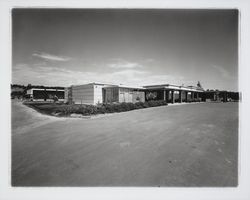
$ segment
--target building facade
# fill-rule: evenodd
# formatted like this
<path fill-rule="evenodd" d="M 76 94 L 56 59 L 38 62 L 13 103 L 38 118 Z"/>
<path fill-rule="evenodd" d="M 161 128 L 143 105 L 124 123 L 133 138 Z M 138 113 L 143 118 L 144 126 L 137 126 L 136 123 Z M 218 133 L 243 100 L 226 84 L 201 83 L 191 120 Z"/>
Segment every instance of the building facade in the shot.
<path fill-rule="evenodd" d="M 202 94 L 204 91 L 204 89 L 200 87 L 190 86 L 180 86 L 168 84 L 163 84 L 161 85 L 153 85 L 143 86 L 145 89 L 146 96 L 146 100 L 164 100 L 169 103 L 173 103 L 177 102 L 182 103 L 182 102 L 201 101 L 202 99 Z"/>
<path fill-rule="evenodd" d="M 70 87 L 66 88 L 66 90 L 65 94 L 66 94 L 65 98 L 65 102 L 67 102 L 77 104 L 89 104 L 94 105 L 99 103 L 103 103 L 103 88 L 106 87 L 113 86 L 113 85 L 98 83 L 90 83 L 88 84 L 78 85 L 74 85 Z"/>
<path fill-rule="evenodd" d="M 55 97 L 59 101 L 64 101 L 64 103 L 75 104 L 88 104 L 93 105 L 105 103 L 121 103 L 123 102 L 130 103 L 142 102 L 154 100 L 161 100 L 165 101 L 169 103 L 175 103 L 205 101 L 221 101 L 225 102 L 230 101 L 238 101 L 240 97 L 238 92 L 234 92 L 214 90 L 209 90 L 205 91 L 198 83 L 197 86 L 181 86 L 169 84 L 153 85 L 148 85 L 141 87 L 134 87 L 122 85 L 117 85 L 98 83 L 88 83 L 90 84 L 77 85 L 73 85 L 64 89 L 43 88 L 32 88 L 27 90 L 27 94 L 28 98 L 34 101 L 44 101 L 51 102 L 55 101 Z"/>
<path fill-rule="evenodd" d="M 140 102 L 145 102 L 145 89 L 140 87 L 121 86 L 112 86 L 108 87 L 104 87 L 103 90 L 103 103 L 120 103 L 124 102 L 128 103 L 129 102 L 133 103 Z"/>
<path fill-rule="evenodd" d="M 44 88 L 43 88 L 30 88 L 32 89 L 28 89 L 26 93 L 27 97 L 28 98 L 33 101 L 42 101 L 51 102 L 55 101 L 55 98 L 58 101 L 64 102 L 65 92 L 65 90 L 63 89 Z"/>
<path fill-rule="evenodd" d="M 203 100 L 207 102 L 210 102 L 215 101 L 219 102 L 224 101 L 222 102 L 235 101 L 239 101 L 240 99 L 240 97 L 239 92 L 226 91 L 214 90 L 206 90 L 208 91 L 204 91 L 203 96 Z"/>

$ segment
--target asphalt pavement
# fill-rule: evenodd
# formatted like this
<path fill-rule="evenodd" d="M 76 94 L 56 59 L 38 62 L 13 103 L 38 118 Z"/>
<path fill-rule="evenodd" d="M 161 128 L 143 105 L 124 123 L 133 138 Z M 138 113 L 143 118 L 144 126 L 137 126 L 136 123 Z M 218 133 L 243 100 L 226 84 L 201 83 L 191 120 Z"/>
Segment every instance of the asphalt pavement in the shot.
<path fill-rule="evenodd" d="M 238 178 L 238 103 L 206 103 L 188 104 L 177 106 L 164 106 L 120 113 L 89 119 L 77 119 L 49 117 L 38 113 L 30 108 L 26 107 L 20 103 L 12 103 L 12 186 L 151 186 L 162 187 L 166 186 L 187 187 L 197 187 L 237 186 Z"/>

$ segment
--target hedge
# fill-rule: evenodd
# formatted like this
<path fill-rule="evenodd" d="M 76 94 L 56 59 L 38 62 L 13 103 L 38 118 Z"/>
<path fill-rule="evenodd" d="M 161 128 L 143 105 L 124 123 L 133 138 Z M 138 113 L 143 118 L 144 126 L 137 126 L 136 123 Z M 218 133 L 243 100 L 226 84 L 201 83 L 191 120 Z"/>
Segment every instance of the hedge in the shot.
<path fill-rule="evenodd" d="M 31 107 L 42 113 L 48 114 L 51 115 L 64 116 L 68 116 L 71 114 L 80 114 L 85 116 L 99 114 L 111 113 L 120 112 L 124 112 L 133 110 L 137 109 L 141 109 L 145 108 L 152 107 L 167 105 L 167 102 L 166 102 L 162 100 L 157 101 L 138 102 L 134 103 L 119 103 L 105 104 L 101 104 L 96 106 L 92 105 L 76 105 L 56 104 L 41 104 L 37 103 L 29 104 L 27 105 Z"/>

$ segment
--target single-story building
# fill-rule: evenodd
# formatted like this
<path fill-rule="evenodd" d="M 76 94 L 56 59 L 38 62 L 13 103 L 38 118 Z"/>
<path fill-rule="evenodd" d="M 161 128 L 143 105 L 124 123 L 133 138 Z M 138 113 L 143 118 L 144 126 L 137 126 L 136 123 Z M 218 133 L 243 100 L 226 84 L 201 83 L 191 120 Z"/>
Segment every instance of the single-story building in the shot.
<path fill-rule="evenodd" d="M 210 99 L 214 100 L 219 99 L 225 102 L 231 99 L 239 99 L 239 93 L 236 93 L 224 91 L 219 91 L 208 92 L 203 89 L 198 83 L 197 86 L 181 86 L 170 84 L 152 85 L 148 85 L 141 87 L 134 87 L 122 85 L 118 85 L 98 83 L 88 83 L 90 84 L 78 85 L 74 85 L 65 89 L 65 102 L 77 104 L 88 104 L 95 105 L 99 103 L 116 103 L 129 102 L 133 103 L 138 102 L 143 102 L 153 100 L 163 100 L 169 103 L 180 102 L 178 103 L 187 102 L 207 101 Z"/>
<path fill-rule="evenodd" d="M 88 104 L 95 105 L 99 103 L 108 103 L 129 102 L 135 102 L 133 103 L 140 101 L 144 102 L 145 101 L 145 97 L 144 88 L 140 87 L 134 87 L 121 85 L 117 85 L 98 83 L 88 83 L 90 84 L 77 85 L 73 85 L 65 89 L 65 102 L 67 102 L 77 104 Z"/>
<path fill-rule="evenodd" d="M 206 90 L 208 91 L 204 91 L 203 96 L 203 100 L 208 102 L 211 101 L 221 101 L 225 102 L 232 101 L 239 101 L 240 98 L 239 93 L 240 92 L 235 92 L 223 90 Z"/>
<path fill-rule="evenodd" d="M 27 98 L 33 101 L 45 101 L 52 102 L 56 99 L 55 98 L 59 101 L 64 101 L 65 91 L 64 89 L 60 89 L 46 88 L 35 88 L 35 87 L 27 90 L 26 95 Z"/>

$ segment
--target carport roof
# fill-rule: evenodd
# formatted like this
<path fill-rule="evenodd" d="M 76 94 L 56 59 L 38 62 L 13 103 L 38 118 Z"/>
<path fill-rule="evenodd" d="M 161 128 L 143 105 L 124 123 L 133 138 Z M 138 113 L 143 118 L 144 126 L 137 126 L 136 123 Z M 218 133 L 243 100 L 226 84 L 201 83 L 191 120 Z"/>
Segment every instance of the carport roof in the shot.
<path fill-rule="evenodd" d="M 203 92 L 205 90 L 203 89 L 198 87 L 192 86 L 181 86 L 169 84 L 162 84 L 158 85 L 153 85 L 143 86 L 144 88 L 149 89 L 161 89 L 176 90 L 191 91 L 199 92 Z"/>

